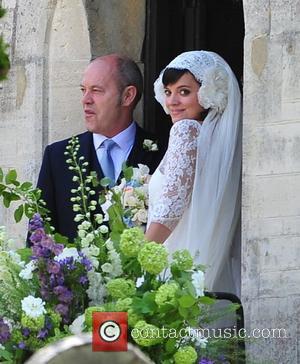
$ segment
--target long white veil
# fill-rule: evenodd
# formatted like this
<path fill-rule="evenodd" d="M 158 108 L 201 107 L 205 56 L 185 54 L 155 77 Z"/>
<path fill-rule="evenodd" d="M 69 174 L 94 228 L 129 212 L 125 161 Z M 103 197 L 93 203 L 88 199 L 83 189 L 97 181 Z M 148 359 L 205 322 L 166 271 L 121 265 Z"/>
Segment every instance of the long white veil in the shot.
<path fill-rule="evenodd" d="M 229 65 L 218 55 L 212 52 L 202 51 L 185 52 L 174 59 L 166 68 L 188 69 L 201 84 L 199 92 L 199 101 L 203 107 L 209 108 L 209 112 L 203 122 L 198 139 L 196 170 L 191 204 L 172 234 L 172 240 L 178 242 L 184 242 L 184 246 L 196 257 L 196 261 L 207 266 L 206 275 L 206 287 L 210 290 L 221 290 L 235 293 L 234 281 L 231 271 L 230 250 L 240 211 L 241 144 L 241 97 L 238 83 Z M 160 92 L 163 88 L 161 80 L 164 69 L 155 84 L 156 99 L 164 106 L 164 95 Z M 172 246 L 178 250 L 178 246 Z"/>

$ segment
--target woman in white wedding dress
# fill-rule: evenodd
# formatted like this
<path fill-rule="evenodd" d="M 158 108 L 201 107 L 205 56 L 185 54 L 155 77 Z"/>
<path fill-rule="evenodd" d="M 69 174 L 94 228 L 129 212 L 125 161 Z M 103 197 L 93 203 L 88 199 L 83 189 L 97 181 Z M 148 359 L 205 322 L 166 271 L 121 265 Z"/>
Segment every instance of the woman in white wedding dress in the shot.
<path fill-rule="evenodd" d="M 207 265 L 205 282 L 208 290 L 218 290 L 237 293 L 233 272 L 232 243 L 240 209 L 241 135 L 241 98 L 238 83 L 228 64 L 216 53 L 205 51 L 191 51 L 179 55 L 163 70 L 154 85 L 156 99 L 163 107 L 166 113 L 170 114 L 173 124 L 170 133 L 168 149 L 162 161 L 150 180 L 149 191 L 149 217 L 146 238 L 164 244 L 170 252 L 181 249 L 188 249 L 197 263 Z"/>

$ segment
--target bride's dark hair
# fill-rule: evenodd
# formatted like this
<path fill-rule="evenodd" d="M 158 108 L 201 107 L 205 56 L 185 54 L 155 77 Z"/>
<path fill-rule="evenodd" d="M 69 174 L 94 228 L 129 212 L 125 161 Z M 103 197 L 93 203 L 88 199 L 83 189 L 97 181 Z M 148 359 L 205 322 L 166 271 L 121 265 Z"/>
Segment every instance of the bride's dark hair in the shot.
<path fill-rule="evenodd" d="M 185 73 L 189 73 L 191 74 L 189 70 L 187 69 L 180 69 L 170 68 L 166 68 L 163 74 L 162 78 L 162 82 L 164 86 L 168 86 L 167 85 L 176 83 Z M 196 82 L 198 82 L 197 80 Z"/>

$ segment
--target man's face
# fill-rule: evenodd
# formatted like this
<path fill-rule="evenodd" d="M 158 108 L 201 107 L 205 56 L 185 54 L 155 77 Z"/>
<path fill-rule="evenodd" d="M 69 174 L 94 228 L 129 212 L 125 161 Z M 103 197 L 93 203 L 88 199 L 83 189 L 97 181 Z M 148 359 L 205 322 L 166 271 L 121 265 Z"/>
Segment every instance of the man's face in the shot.
<path fill-rule="evenodd" d="M 84 73 L 81 85 L 82 95 L 82 103 L 85 117 L 86 127 L 90 132 L 102 134 L 109 137 L 112 137 L 123 129 L 127 127 L 127 125 L 122 126 L 120 120 L 122 120 L 121 114 L 123 111 L 121 104 L 121 97 L 116 78 L 116 62 L 112 59 L 107 58 L 103 60 L 98 59 L 89 64 Z"/>

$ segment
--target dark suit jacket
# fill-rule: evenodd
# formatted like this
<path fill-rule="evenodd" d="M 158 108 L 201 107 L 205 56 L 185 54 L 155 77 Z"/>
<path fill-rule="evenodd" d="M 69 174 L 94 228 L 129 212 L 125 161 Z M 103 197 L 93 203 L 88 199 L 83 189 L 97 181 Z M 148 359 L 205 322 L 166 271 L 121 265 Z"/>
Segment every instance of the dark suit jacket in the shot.
<path fill-rule="evenodd" d="M 72 241 L 76 236 L 77 225 L 74 221 L 75 214 L 72 209 L 72 204 L 70 200 L 72 196 L 71 189 L 79 186 L 71 180 L 74 175 L 68 168 L 66 161 L 67 157 L 64 154 L 69 138 L 52 144 L 46 147 L 40 172 L 37 185 L 42 191 L 42 197 L 51 213 L 52 224 L 55 228 L 56 232 L 68 237 Z M 143 143 L 144 139 L 156 140 L 154 136 L 145 131 L 137 125 L 135 140 L 133 147 L 127 161 L 128 166 L 137 166 L 138 163 L 146 164 L 150 169 L 150 173 L 153 173 L 162 158 L 165 151 L 165 147 L 159 146 L 159 151 L 155 152 L 148 151 L 143 148 Z M 99 164 L 94 146 L 92 133 L 86 132 L 78 135 L 80 146 L 78 156 L 84 156 L 86 161 L 90 162 L 86 172 L 96 171 L 99 179 L 104 178 L 103 173 Z"/>

